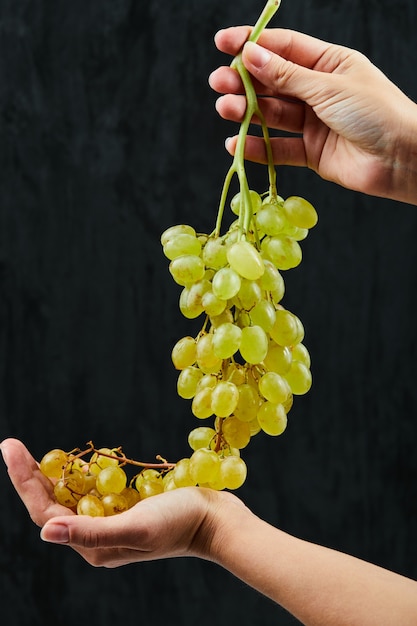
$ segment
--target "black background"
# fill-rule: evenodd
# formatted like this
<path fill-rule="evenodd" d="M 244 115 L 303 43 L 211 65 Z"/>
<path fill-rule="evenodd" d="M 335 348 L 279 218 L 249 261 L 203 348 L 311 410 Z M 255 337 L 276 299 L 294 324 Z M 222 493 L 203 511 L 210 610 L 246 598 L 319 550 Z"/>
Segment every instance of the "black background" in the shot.
<path fill-rule="evenodd" d="M 159 453 L 173 460 L 188 454 L 187 433 L 196 425 L 186 401 L 177 399 L 170 351 L 176 340 L 199 326 L 181 318 L 177 304 L 179 289 L 171 280 L 159 243 L 160 232 L 174 223 L 192 223 L 199 231 L 212 231 L 222 182 L 230 161 L 222 143 L 237 127 L 218 118 L 206 77 L 219 64 L 230 61 L 214 49 L 213 34 L 227 24 L 254 23 L 263 6 L 263 0 L 87 0 L 0 0 L 0 437 L 20 437 L 37 457 L 55 446 L 71 449 L 93 438 L 97 445 L 122 445 L 130 456 L 149 460 Z M 302 319 L 313 360 L 314 385 L 310 393 L 296 401 L 286 433 L 279 439 L 257 436 L 244 453 L 250 476 L 239 494 L 258 515 L 293 534 L 364 558 L 412 577 L 417 577 L 415 539 L 417 535 L 416 312 L 417 260 L 415 237 L 417 214 L 414 207 L 361 195 L 322 181 L 313 172 L 283 167 L 277 172 L 281 195 L 303 195 L 316 205 L 321 220 L 304 244 L 302 266 L 285 274 L 287 293 L 284 303 Z M 116 623 L 221 624 L 295 624 L 285 612 L 214 565 L 191 559 L 128 566 L 119 570 L 93 569 L 67 548 L 43 544 L 3 470 L 0 474 L 0 588 L 2 620 L 10 626 L 66 626 L 82 620 L 107 626 Z M 417 11 L 414 0 L 285 0 L 273 24 L 292 28 L 362 50 L 412 98 L 417 99 L 415 72 Z M 251 185 L 262 192 L 267 184 L 264 167 L 250 166 Z"/>

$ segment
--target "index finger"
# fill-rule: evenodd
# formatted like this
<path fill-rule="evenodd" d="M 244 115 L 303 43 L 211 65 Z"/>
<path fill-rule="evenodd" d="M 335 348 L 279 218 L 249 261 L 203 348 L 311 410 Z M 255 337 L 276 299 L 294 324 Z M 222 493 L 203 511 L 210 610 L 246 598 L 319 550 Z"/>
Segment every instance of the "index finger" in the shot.
<path fill-rule="evenodd" d="M 267 29 L 263 31 L 257 43 L 284 58 L 309 69 L 317 69 L 317 65 L 321 60 L 326 51 L 335 44 L 330 43 L 302 33 L 288 29 L 277 28 L 275 29 Z M 245 43 L 250 35 L 251 29 L 249 26 L 239 26 L 220 30 L 215 36 L 215 43 L 219 50 L 223 52 L 234 56 L 239 53 Z"/>

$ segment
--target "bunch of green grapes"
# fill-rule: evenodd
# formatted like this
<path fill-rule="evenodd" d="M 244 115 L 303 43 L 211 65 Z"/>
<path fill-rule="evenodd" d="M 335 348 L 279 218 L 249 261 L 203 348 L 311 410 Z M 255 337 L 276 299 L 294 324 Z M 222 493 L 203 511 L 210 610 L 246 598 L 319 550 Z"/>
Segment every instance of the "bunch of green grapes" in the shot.
<path fill-rule="evenodd" d="M 175 463 L 148 464 L 128 459 L 120 449 L 95 449 L 91 444 L 85 452 L 68 453 L 54 449 L 41 460 L 40 469 L 53 483 L 56 500 L 80 514 L 108 515 L 124 511 L 141 499 L 180 487 L 197 486 L 215 489 L 238 489 L 245 481 L 248 471 L 240 452 L 258 432 L 276 436 L 284 432 L 294 396 L 306 394 L 312 383 L 309 353 L 304 344 L 304 328 L 299 318 L 282 305 L 285 289 L 282 272 L 298 266 L 302 259 L 301 243 L 317 222 L 317 213 L 309 201 L 293 195 L 285 200 L 277 194 L 276 177 L 269 133 L 250 77 L 238 53 L 231 65 L 239 73 L 245 92 L 247 104 L 245 116 L 240 126 L 234 157 L 223 184 L 215 228 L 211 234 L 198 234 L 191 225 L 179 225 L 166 229 L 161 238 L 164 253 L 170 261 L 169 269 L 174 279 L 182 288 L 179 303 L 180 310 L 187 319 L 205 316 L 197 337 L 188 336 L 178 340 L 172 351 L 172 360 L 179 373 L 177 387 L 180 396 L 191 401 L 192 414 L 201 421 L 212 417 L 211 425 L 195 427 L 187 438 L 193 453 Z M 264 137 L 269 181 L 268 191 L 260 194 L 249 188 L 245 167 L 245 144 L 251 122 L 255 118 L 259 120 Z M 281 0 L 268 0 L 248 39 L 255 42 L 279 6 Z M 228 199 L 231 180 L 236 174 L 240 190 L 229 202 L 236 219 L 225 233 L 221 235 L 223 214 Z M 142 469 L 129 483 L 124 468 L 129 463 Z M 89 461 L 83 457 L 92 452 Z"/>
<path fill-rule="evenodd" d="M 179 486 L 202 485 L 217 489 L 241 487 L 246 477 L 246 468 L 239 451 L 246 447 L 253 436 L 262 431 L 273 436 L 283 434 L 294 395 L 303 395 L 311 388 L 310 354 L 304 344 L 304 330 L 301 319 L 281 305 L 285 290 L 282 271 L 298 266 L 302 258 L 300 243 L 317 222 L 317 214 L 313 206 L 303 198 L 293 196 L 285 200 L 265 194 L 265 198 L 250 189 L 251 222 L 243 237 L 240 233 L 239 219 L 232 223 L 226 234 L 198 234 L 190 225 L 177 225 L 166 230 L 161 237 L 164 253 L 170 261 L 169 269 L 176 283 L 183 287 L 178 303 L 182 314 L 190 320 L 204 314 L 204 322 L 198 335 L 182 337 L 172 349 L 172 362 L 179 371 L 177 390 L 180 397 L 192 400 L 191 411 L 198 420 L 215 419 L 212 427 L 197 427 L 189 434 L 189 444 L 194 451 L 190 458 L 183 459 L 173 473 L 174 480 Z M 231 201 L 231 209 L 238 216 L 243 204 L 242 196 L 239 192 Z"/>
<path fill-rule="evenodd" d="M 60 449 L 54 449 L 45 454 L 40 463 L 40 471 L 51 481 L 56 501 L 80 515 L 99 516 L 110 516 L 126 511 L 141 500 L 159 494 L 172 488 L 172 470 L 175 464 L 170 464 L 163 460 L 156 464 L 147 464 L 128 459 L 120 448 L 113 449 L 107 448 L 95 449 L 91 442 L 85 451 L 66 452 Z M 129 480 L 126 470 L 127 465 L 141 466 L 142 470 Z"/>

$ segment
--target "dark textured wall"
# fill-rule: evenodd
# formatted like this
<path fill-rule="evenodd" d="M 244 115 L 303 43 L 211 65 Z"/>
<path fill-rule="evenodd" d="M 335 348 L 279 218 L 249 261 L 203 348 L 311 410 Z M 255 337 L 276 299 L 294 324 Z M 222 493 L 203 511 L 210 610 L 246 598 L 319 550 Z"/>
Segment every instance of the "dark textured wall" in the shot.
<path fill-rule="evenodd" d="M 222 142 L 236 127 L 217 118 L 206 76 L 224 60 L 211 43 L 217 28 L 236 23 L 253 23 L 263 6 L 262 0 L 243 0 L 237 3 L 220 0 L 72 0 L 1 0 L 0 15 L 0 437 L 19 436 L 38 458 L 51 447 L 73 448 L 92 438 L 99 445 L 124 445 L 131 456 L 150 459 L 158 452 L 173 460 L 188 453 L 186 435 L 195 424 L 186 402 L 177 399 L 170 353 L 173 342 L 196 326 L 182 319 L 176 305 L 179 291 L 170 279 L 159 245 L 160 232 L 173 223 L 187 222 L 206 232 L 213 227 L 221 184 L 230 161 Z M 286 275 L 286 305 L 303 319 L 313 360 L 314 386 L 309 395 L 296 401 L 287 432 L 279 440 L 258 436 L 245 452 L 251 474 L 240 495 L 260 516 L 301 537 L 346 551 L 417 578 L 415 540 L 417 533 L 417 409 L 416 360 L 417 214 L 414 207 L 366 197 L 323 182 L 311 172 L 283 167 L 278 173 L 282 195 L 302 194 L 316 204 L 321 221 L 305 243 L 303 264 Z M 3 621 L 10 626 L 68 626 L 80 620 L 103 624 L 153 622 L 176 624 L 288 624 L 295 623 L 284 612 L 213 565 L 189 559 L 132 566 L 113 571 L 93 569 L 68 549 L 43 544 L 2 470 L 0 528 L 0 591 Z M 413 98 L 417 98 L 415 73 L 417 10 L 413 0 L 285 0 L 275 23 L 361 49 Z M 249 167 L 252 184 L 262 192 L 266 181 L 263 167 Z"/>

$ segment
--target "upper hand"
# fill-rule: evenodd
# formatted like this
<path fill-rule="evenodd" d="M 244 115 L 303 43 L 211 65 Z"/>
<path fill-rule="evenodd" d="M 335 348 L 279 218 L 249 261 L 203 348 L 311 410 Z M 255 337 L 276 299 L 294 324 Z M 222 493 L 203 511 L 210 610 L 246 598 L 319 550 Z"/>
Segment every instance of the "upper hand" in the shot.
<path fill-rule="evenodd" d="M 325 178 L 352 189 L 379 196 L 385 196 L 417 202 L 413 185 L 415 175 L 410 173 L 410 135 L 414 135 L 417 125 L 417 107 L 365 57 L 357 51 L 331 44 L 297 32 L 279 29 L 264 30 L 258 44 L 244 44 L 250 33 L 249 27 L 236 27 L 217 32 L 215 43 L 221 51 L 235 56 L 243 46 L 242 60 L 252 77 L 259 96 L 259 105 L 269 127 L 294 133 L 293 137 L 271 138 L 275 163 L 309 167 Z M 239 76 L 236 71 L 228 67 L 220 67 L 210 75 L 210 84 L 216 91 L 226 94 L 217 101 L 217 109 L 221 116 L 232 121 L 240 121 L 243 117 L 246 105 Z M 246 146 L 246 158 L 264 163 L 266 158 L 263 138 L 249 137 Z M 237 141 L 234 137 L 226 146 L 232 154 Z"/>

